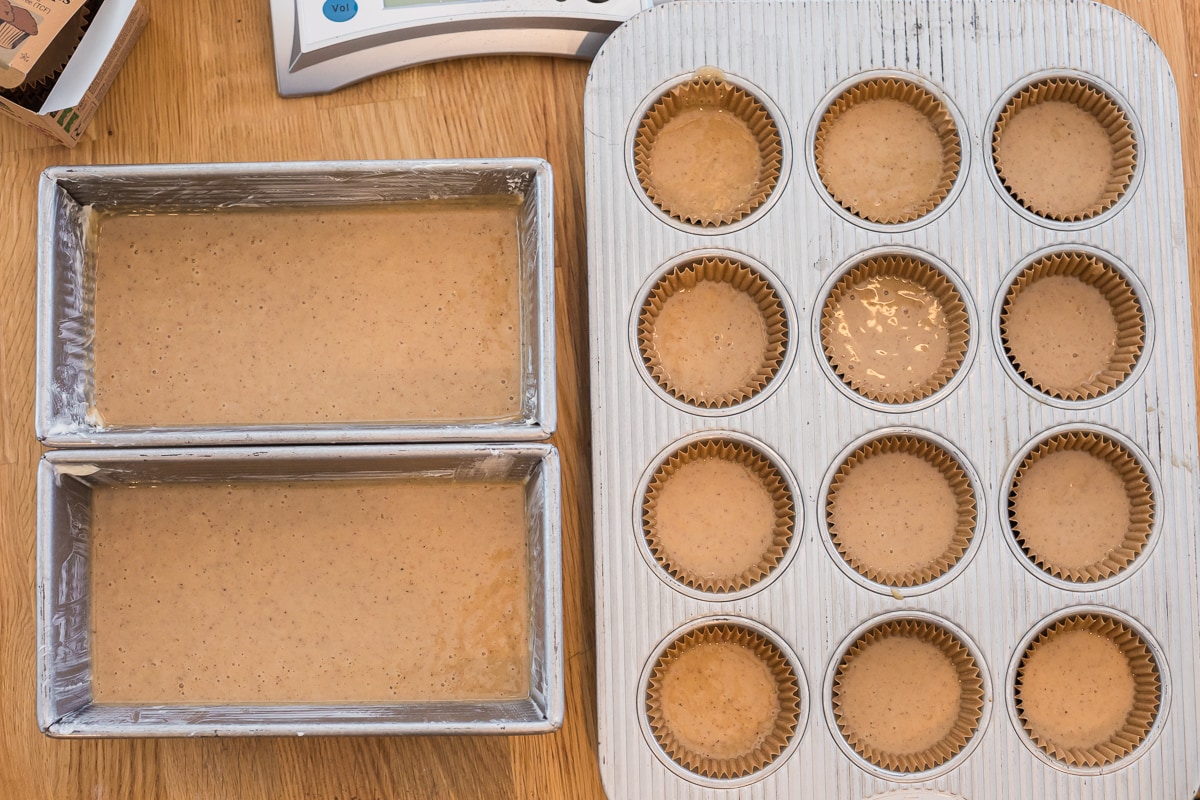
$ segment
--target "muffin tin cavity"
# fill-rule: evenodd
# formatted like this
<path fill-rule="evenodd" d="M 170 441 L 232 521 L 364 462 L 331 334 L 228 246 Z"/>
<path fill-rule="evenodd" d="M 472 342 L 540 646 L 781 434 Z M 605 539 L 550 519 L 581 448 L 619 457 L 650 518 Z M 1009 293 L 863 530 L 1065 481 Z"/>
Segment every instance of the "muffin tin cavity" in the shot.
<path fill-rule="evenodd" d="M 786 566 L 802 525 L 792 477 L 777 455 L 758 442 L 733 434 L 714 434 L 681 442 L 660 458 L 645 480 L 638 516 L 648 562 L 658 568 L 660 576 L 685 593 L 712 599 L 735 599 L 758 590 L 771 575 Z"/>
<path fill-rule="evenodd" d="M 1164 681 L 1155 647 L 1138 626 L 1105 609 L 1082 609 L 1040 626 L 1025 644 L 1013 673 L 1011 710 L 1025 742 L 1041 757 L 1046 757 L 1074 772 L 1094 772 L 1126 759 L 1146 744 L 1155 729 L 1164 701 Z"/>
<path fill-rule="evenodd" d="M 952 767 L 954 759 L 965 752 L 983 729 L 989 694 L 986 670 L 974 647 L 960 631 L 931 615 L 891 615 L 855 632 L 831 670 L 827 712 L 840 746 L 872 771 L 897 779 L 925 779 Z"/>
<path fill-rule="evenodd" d="M 1073 224 L 1095 218 L 1114 207 L 1133 187 L 1140 154 L 1133 120 L 1111 90 L 1079 73 L 1039 78 L 1012 93 L 997 115 L 991 130 L 991 158 L 995 173 L 1007 194 L 1021 207 L 1042 219 Z"/>
<path fill-rule="evenodd" d="M 1089 429 L 1067 430 L 1050 434 L 1027 449 L 1009 479 L 1006 520 L 1015 549 L 1037 574 L 1051 577 L 1066 588 L 1091 589 L 1096 584 L 1106 585 L 1123 573 L 1148 550 L 1155 529 L 1156 499 L 1149 473 L 1130 445 L 1103 431 Z"/>
<path fill-rule="evenodd" d="M 779 185 L 785 160 L 781 128 L 766 105 L 752 89 L 710 67 L 667 89 L 647 108 L 634 134 L 632 149 L 633 165 L 638 183 L 651 203 L 674 221 L 701 228 L 713 228 L 735 224 L 764 205 Z"/>
<path fill-rule="evenodd" d="M 684 405 L 724 414 L 760 395 L 783 369 L 790 345 L 791 315 L 783 297 L 763 269 L 733 255 L 704 254 L 684 259 L 662 273 L 647 291 L 636 318 L 637 350 L 647 375 L 665 395 Z"/>
<path fill-rule="evenodd" d="M 915 78 L 888 75 L 861 79 L 836 95 L 822 113 L 813 134 L 812 157 L 821 186 L 836 206 L 858 219 L 882 225 L 909 224 L 927 215 L 948 199 L 964 165 L 959 126 L 945 101 Z"/>
<path fill-rule="evenodd" d="M 1055 399 L 1065 401 L 1088 401 L 1107 395 L 1132 377 L 1147 343 L 1147 317 L 1137 293 L 1124 273 L 1100 253 L 1079 249 L 1050 251 L 1033 259 L 1017 272 L 1007 287 L 999 311 L 998 323 L 1001 345 L 1016 377 L 1034 390 Z"/>
<path fill-rule="evenodd" d="M 828 547 L 844 571 L 848 569 L 870 589 L 890 593 L 898 588 L 929 591 L 951 580 L 977 537 L 979 517 L 976 482 L 962 458 L 934 437 L 917 432 L 897 431 L 872 437 L 851 448 L 827 479 L 824 497 L 824 524 Z"/>
<path fill-rule="evenodd" d="M 643 731 L 669 766 L 711 787 L 732 788 L 760 780 L 785 761 L 802 734 L 807 710 L 804 675 L 790 649 L 773 633 L 759 624 L 735 618 L 708 618 L 670 635 L 648 663 L 642 679 Z"/>
<path fill-rule="evenodd" d="M 966 361 L 971 342 L 972 328 L 969 308 L 956 284 L 926 257 L 905 251 L 871 253 L 857 261 L 838 278 L 826 295 L 818 319 L 818 336 L 821 350 L 836 380 L 860 397 L 884 406 L 904 406 L 928 399 L 951 383 Z"/>

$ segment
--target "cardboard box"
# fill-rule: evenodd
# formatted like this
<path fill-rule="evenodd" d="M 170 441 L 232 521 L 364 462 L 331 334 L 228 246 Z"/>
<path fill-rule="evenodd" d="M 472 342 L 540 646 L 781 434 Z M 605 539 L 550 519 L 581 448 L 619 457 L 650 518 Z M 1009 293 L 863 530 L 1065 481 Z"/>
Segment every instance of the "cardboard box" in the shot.
<path fill-rule="evenodd" d="M 77 143 L 146 24 L 147 14 L 142 0 L 106 0 L 98 9 L 79 46 L 46 97 L 26 97 L 19 91 L 0 94 L 0 116 L 9 117 L 39 131 L 60 143 L 71 147 Z"/>

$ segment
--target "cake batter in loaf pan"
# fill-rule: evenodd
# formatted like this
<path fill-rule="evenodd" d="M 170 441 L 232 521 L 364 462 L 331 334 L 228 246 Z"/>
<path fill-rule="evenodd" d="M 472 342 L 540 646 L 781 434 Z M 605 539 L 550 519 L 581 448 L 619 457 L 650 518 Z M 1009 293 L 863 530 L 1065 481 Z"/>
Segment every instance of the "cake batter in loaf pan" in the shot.
<path fill-rule="evenodd" d="M 561 629 L 560 476 L 557 450 L 549 444 L 226 448 L 190 450 L 69 450 L 45 454 L 38 474 L 38 721 L 43 732 L 62 737 L 255 735 L 515 734 L 555 731 L 564 717 Z"/>
<path fill-rule="evenodd" d="M 409 162 L 346 162 L 60 167 L 45 172 L 40 189 L 39 314 L 37 434 L 47 445 L 184 446 L 200 444 L 530 440 L 548 437 L 555 427 L 552 189 L 549 164 L 536 159 Z"/>

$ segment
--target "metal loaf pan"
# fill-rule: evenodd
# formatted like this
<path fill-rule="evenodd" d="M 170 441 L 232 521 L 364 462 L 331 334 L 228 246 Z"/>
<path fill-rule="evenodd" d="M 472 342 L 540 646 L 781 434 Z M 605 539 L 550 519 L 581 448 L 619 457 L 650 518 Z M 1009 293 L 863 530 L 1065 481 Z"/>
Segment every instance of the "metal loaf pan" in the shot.
<path fill-rule="evenodd" d="M 564 712 L 561 616 L 560 470 L 557 449 L 548 443 L 490 445 L 427 445 L 300 448 L 214 448 L 194 450 L 80 450 L 49 452 L 41 460 L 38 476 L 38 689 L 37 710 L 40 729 L 57 737 L 456 734 L 510 734 L 550 732 L 561 726 Z M 179 706 L 93 705 L 91 665 L 91 494 L 99 486 L 185 482 L 329 481 L 399 476 L 430 481 L 483 480 L 522 482 L 525 488 L 530 576 L 528 602 L 531 655 L 530 696 L 521 700 L 329 705 L 308 704 Z"/>
<path fill-rule="evenodd" d="M 39 189 L 39 253 L 36 433 L 49 446 L 165 446 L 430 441 L 537 440 L 547 438 L 556 426 L 554 326 L 552 184 L 550 165 L 541 159 L 385 161 L 54 167 L 43 173 Z M 88 221 L 90 208 L 164 212 L 233 207 L 353 206 L 379 203 L 467 198 L 513 194 L 519 198 L 519 296 L 521 320 L 521 409 L 515 418 L 502 421 L 456 420 L 445 423 L 402 419 L 360 423 L 319 423 L 315 421 L 284 424 L 217 426 L 103 426 L 93 413 L 94 304 L 96 236 Z"/>

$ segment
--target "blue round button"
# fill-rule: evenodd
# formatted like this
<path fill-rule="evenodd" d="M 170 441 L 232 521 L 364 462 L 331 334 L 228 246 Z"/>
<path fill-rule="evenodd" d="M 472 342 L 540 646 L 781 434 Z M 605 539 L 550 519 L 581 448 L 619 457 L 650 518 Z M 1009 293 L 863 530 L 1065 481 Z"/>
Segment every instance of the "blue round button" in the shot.
<path fill-rule="evenodd" d="M 358 4 L 353 0 L 325 0 L 322 9 L 325 16 L 330 20 L 334 22 L 344 22 L 350 20 L 357 14 L 358 8 Z"/>

